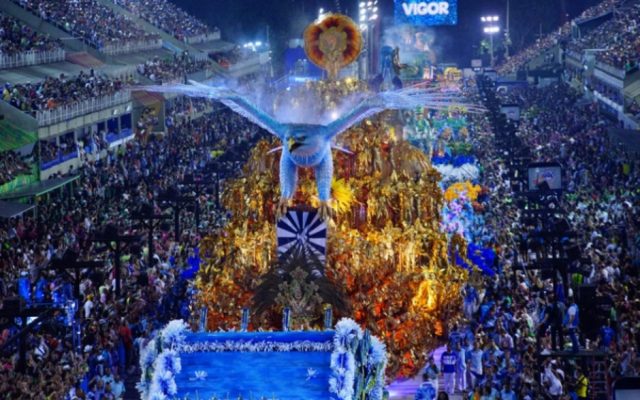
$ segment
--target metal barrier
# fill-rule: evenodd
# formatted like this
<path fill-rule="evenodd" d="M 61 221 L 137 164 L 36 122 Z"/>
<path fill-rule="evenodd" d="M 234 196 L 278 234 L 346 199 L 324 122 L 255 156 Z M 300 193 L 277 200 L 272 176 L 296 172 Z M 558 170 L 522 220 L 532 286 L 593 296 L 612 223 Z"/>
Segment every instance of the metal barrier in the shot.
<path fill-rule="evenodd" d="M 624 80 L 626 75 L 626 71 L 622 68 L 618 68 L 601 61 L 596 61 L 596 67 L 622 80 Z"/>
<path fill-rule="evenodd" d="M 184 41 L 188 44 L 196 44 L 205 42 L 209 41 L 220 40 L 221 38 L 221 34 L 219 30 L 214 30 L 213 32 L 206 34 L 202 34 L 190 37 L 185 37 Z"/>
<path fill-rule="evenodd" d="M 123 44 L 117 44 L 109 45 L 98 47 L 99 51 L 107 55 L 115 55 L 132 53 L 134 52 L 152 50 L 161 48 L 163 45 L 162 39 L 154 39 L 156 40 L 140 41 Z"/>
<path fill-rule="evenodd" d="M 54 50 L 46 51 L 29 51 L 11 55 L 0 54 L 0 69 L 14 68 L 18 67 L 50 63 L 62 61 L 65 59 L 66 53 L 62 48 Z"/>
<path fill-rule="evenodd" d="M 71 105 L 64 106 L 50 110 L 36 111 L 36 117 L 39 126 L 47 126 L 79 116 L 121 104 L 130 101 L 131 98 L 129 90 L 123 90 L 112 95 L 93 98 L 78 102 Z"/>
<path fill-rule="evenodd" d="M 242 58 L 235 63 L 231 64 L 228 68 L 229 72 L 235 72 L 245 68 L 251 67 L 257 65 L 262 65 L 265 61 L 265 57 L 267 58 L 266 61 L 268 61 L 268 52 L 266 56 L 261 53 L 256 53 L 254 54 L 250 54 L 249 56 Z"/>
<path fill-rule="evenodd" d="M 197 61 L 208 61 L 209 59 L 207 53 L 203 52 L 202 53 L 198 53 L 192 54 L 190 55 Z"/>

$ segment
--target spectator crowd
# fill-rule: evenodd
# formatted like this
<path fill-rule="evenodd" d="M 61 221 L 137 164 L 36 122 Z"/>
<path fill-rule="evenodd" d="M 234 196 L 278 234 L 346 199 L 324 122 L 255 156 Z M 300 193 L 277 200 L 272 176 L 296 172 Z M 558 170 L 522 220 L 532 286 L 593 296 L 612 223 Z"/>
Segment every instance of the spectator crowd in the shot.
<path fill-rule="evenodd" d="M 109 150 L 105 158 L 95 161 L 88 160 L 78 172 L 80 177 L 70 194 L 52 195 L 49 201 L 40 202 L 37 216 L 25 215 L 0 223 L 0 301 L 22 295 L 37 304 L 55 304 L 56 313 L 28 335 L 25 370 L 18 369 L 17 341 L 2 347 L 20 328 L 5 328 L 0 334 L 0 397 L 8 399 L 121 399 L 127 382 L 137 380 L 137 350 L 143 339 L 169 319 L 176 317 L 188 318 L 189 288 L 181 273 L 196 265 L 200 229 L 208 229 L 220 223 L 221 213 L 217 211 L 212 193 L 204 192 L 198 199 L 202 216 L 199 227 L 194 227 L 194 209 L 183 211 L 181 235 L 177 240 L 167 224 L 155 230 L 151 263 L 147 245 L 139 243 L 127 246 L 122 255 L 122 297 L 115 296 L 115 254 L 112 248 L 104 248 L 91 240 L 94 234 L 101 232 L 105 226 L 115 226 L 120 233 L 147 235 L 131 218 L 141 204 L 147 204 L 157 213 L 167 212 L 157 197 L 170 188 L 174 188 L 189 175 L 199 173 L 208 164 L 236 158 L 238 150 L 250 148 L 249 143 L 260 137 L 262 131 L 229 111 L 223 110 L 194 119 L 185 118 L 177 121 L 169 135 L 151 136 L 144 142 L 132 141 L 121 151 Z M 60 272 L 50 269 L 52 261 L 67 257 L 87 260 L 104 259 L 104 270 L 83 270 L 79 287 L 80 297 L 76 322 L 82 327 L 80 338 L 74 337 L 71 327 L 73 310 L 67 307 L 74 297 L 73 280 Z M 210 158 L 212 148 L 227 150 L 219 160 Z M 19 284 L 20 279 L 27 281 L 26 289 Z"/>
<path fill-rule="evenodd" d="M 498 275 L 482 278 L 479 285 L 468 285 L 464 292 L 464 312 L 468 325 L 450 327 L 449 346 L 438 363 L 433 359 L 424 371 L 424 379 L 437 386 L 437 376 L 442 373 L 445 391 L 462 393 L 469 399 L 560 399 L 586 398 L 595 389 L 590 380 L 596 373 L 601 372 L 609 384 L 619 377 L 640 375 L 640 361 L 637 356 L 640 343 L 640 303 L 638 299 L 640 256 L 640 162 L 619 145 L 608 140 L 607 128 L 613 124 L 600 115 L 595 105 L 579 106 L 577 94 L 565 84 L 542 88 L 514 89 L 503 95 L 499 103 L 520 103 L 523 115 L 516 136 L 529 151 L 532 161 L 558 161 L 562 165 L 565 193 L 555 206 L 557 211 L 551 219 L 554 223 L 567 222 L 566 232 L 576 232 L 575 239 L 566 233 L 566 245 L 576 245 L 581 256 L 571 262 L 566 280 L 530 268 L 560 248 L 549 251 L 539 235 L 551 221 L 527 215 L 517 199 L 518 184 L 509 170 L 510 157 L 494 144 L 494 135 L 487 119 L 476 118 L 473 143 L 484 172 L 483 181 L 491 193 L 484 219 L 494 235 L 483 244 L 496 249 Z M 600 350 L 608 362 L 608 370 L 592 371 L 593 365 L 577 354 Z M 579 298 L 583 285 L 595 288 L 595 296 Z M 581 304 L 593 304 L 593 308 L 583 309 Z"/>
<path fill-rule="evenodd" d="M 6 56 L 10 56 L 21 53 L 31 51 L 42 52 L 61 49 L 61 41 L 50 38 L 49 35 L 38 33 L 23 23 L 3 13 L 0 13 L 0 55 Z"/>
<path fill-rule="evenodd" d="M 556 45 L 568 42 L 568 49 L 577 51 L 581 48 L 595 48 L 588 45 L 588 41 L 595 40 L 608 42 L 602 48 L 606 48 L 614 35 L 616 44 L 623 50 L 632 48 L 629 42 L 633 33 L 623 34 L 624 30 L 617 30 L 616 22 L 607 22 L 603 32 L 591 34 L 586 38 L 573 39 L 571 34 L 575 23 L 592 18 L 617 10 L 616 15 L 622 19 L 626 19 L 625 15 L 628 10 L 634 10 L 638 6 L 633 4 L 633 0 L 605 0 L 585 10 L 575 19 L 564 24 L 544 37 L 536 39 L 534 43 L 504 61 L 497 69 L 500 74 L 513 73 L 523 68 L 526 64 L 545 52 L 550 50 Z M 606 62 L 608 58 L 617 59 L 629 58 L 628 55 L 620 55 L 620 51 L 610 49 L 608 57 L 602 60 Z"/>
<path fill-rule="evenodd" d="M 432 357 L 422 375 L 438 389 L 462 393 L 467 400 L 587 398 L 593 388 L 593 366 L 577 356 L 582 352 L 601 351 L 608 363 L 605 378 L 610 383 L 621 377 L 640 375 L 640 161 L 608 137 L 607 128 L 614 126 L 593 104 L 582 104 L 577 93 L 564 83 L 546 87 L 513 88 L 501 94 L 500 103 L 520 104 L 522 117 L 515 137 L 532 161 L 556 161 L 562 165 L 563 195 L 552 205 L 558 211 L 549 219 L 531 217 L 522 206 L 518 194 L 521 190 L 510 170 L 511 157 L 495 144 L 495 128 L 485 116 L 470 117 L 474 133 L 469 138 L 483 171 L 482 183 L 489 191 L 483 219 L 487 228 L 480 244 L 496 251 L 496 275 L 478 277 L 479 283 L 464 287 L 464 325 L 449 326 L 449 343 L 438 363 Z M 175 237 L 168 223 L 159 223 L 150 248 L 143 242 L 127 245 L 118 259 L 112 246 L 103 246 L 91 239 L 109 225 L 121 234 L 145 235 L 148 233 L 132 218 L 146 204 L 156 214 L 170 215 L 159 195 L 178 188 L 187 177 L 203 173 L 214 162 L 224 177 L 239 170 L 250 144 L 262 136 L 262 131 L 229 110 L 212 112 L 193 120 L 188 111 L 206 111 L 209 102 L 180 98 L 167 108 L 166 135 L 153 135 L 153 127 L 159 123 L 157 111 L 146 108 L 135 127 L 137 138 L 118 150 L 102 145 L 103 159 L 86 158 L 69 193 L 53 194 L 39 202 L 37 214 L 0 221 L 0 308 L 5 300 L 21 296 L 31 303 L 56 305 L 52 316 L 26 335 L 27 353 L 22 366 L 17 352 L 18 342 L 10 341 L 21 328 L 0 320 L 0 399 L 120 399 L 138 371 L 138 351 L 152 331 L 174 316 L 189 319 L 190 284 L 183 274 L 198 265 L 198 246 L 203 231 L 218 229 L 225 216 L 208 190 L 195 197 L 203 219 L 198 226 L 194 209 L 183 210 L 181 232 Z M 49 21 L 99 47 L 148 38 L 128 20 L 94 0 L 14 0 Z M 35 84 L 4 84 L 2 100 L 27 113 L 50 110 L 123 90 L 126 83 L 91 71 L 70 77 L 63 74 Z M 597 16 L 618 7 L 613 18 L 579 41 L 569 44 L 570 50 L 601 46 L 603 40 L 612 45 L 597 58 L 621 69 L 636 66 L 638 53 L 637 22 L 640 9 L 626 0 L 607 0 L 587 10 L 578 19 Z M 117 4 L 182 40 L 210 32 L 205 25 L 166 0 L 113 0 Z M 185 78 L 184 75 L 207 68 L 207 63 L 193 60 L 186 53 L 171 60 L 155 58 L 138 66 L 138 72 L 156 83 Z M 549 225 L 564 225 L 563 245 L 573 247 L 580 256 L 572 260 L 563 277 L 529 268 L 562 249 L 546 246 L 540 235 Z M 0 44 L 20 38 L 12 51 L 55 45 L 12 20 L 0 17 Z M 570 23 L 507 61 L 499 71 L 519 70 L 528 61 L 570 36 Z M 104 260 L 104 268 L 82 270 L 78 288 L 77 309 L 71 307 L 74 299 L 74 280 L 51 268 L 54 259 Z M 30 169 L 14 151 L 0 153 L 0 185 Z M 41 162 L 77 147 L 73 135 L 40 145 Z M 122 264 L 122 296 L 115 296 L 115 266 Z M 585 309 L 584 287 L 594 288 L 593 308 Z M 226 151 L 213 159 L 212 149 Z M 474 94 L 475 103 L 487 96 Z M 72 327 L 81 326 L 79 337 Z"/>
<path fill-rule="evenodd" d="M 579 54 L 586 49 L 605 49 L 596 54 L 596 60 L 620 69 L 629 70 L 637 65 L 640 57 L 640 39 L 638 39 L 638 21 L 640 18 L 640 4 L 636 2 L 629 2 L 624 4 L 614 12 L 613 17 L 586 34 L 577 39 L 572 40 L 568 45 L 568 49 Z"/>
<path fill-rule="evenodd" d="M 65 106 L 69 106 L 82 101 L 112 95 L 122 90 L 127 83 L 118 78 L 113 79 L 103 74 L 98 73 L 93 70 L 82 71 L 76 76 L 68 76 L 62 73 L 57 77 L 48 77 L 43 81 L 35 83 L 15 84 L 5 83 L 2 93 L 2 100 L 27 113 L 34 115 L 37 111 L 52 110 Z"/>
<path fill-rule="evenodd" d="M 99 50 L 109 46 L 113 47 L 142 42 L 160 39 L 157 34 L 149 33 L 138 27 L 130 19 L 95 0 L 75 0 L 71 1 L 61 0 L 12 0 L 44 20 L 77 37 Z"/>
<path fill-rule="evenodd" d="M 20 154 L 10 150 L 0 153 L 0 186 L 11 181 L 18 176 L 24 174 L 31 174 L 31 169 Z"/>
<path fill-rule="evenodd" d="M 211 33 L 206 24 L 186 12 L 168 0 L 113 0 L 114 3 L 123 7 L 129 11 L 168 33 L 180 40 L 186 41 L 186 40 L 194 37 Z"/>
<path fill-rule="evenodd" d="M 76 142 L 72 132 L 60 136 L 56 139 L 50 140 L 39 140 L 39 158 L 41 165 L 48 163 L 61 157 L 78 151 L 81 146 Z"/>
<path fill-rule="evenodd" d="M 197 61 L 186 52 L 179 55 L 175 53 L 172 58 L 163 59 L 156 57 L 138 65 L 137 70 L 141 75 L 145 76 L 155 82 L 164 83 L 175 80 L 179 80 L 184 82 L 188 74 L 204 70 L 209 66 L 210 62 L 206 60 Z"/>

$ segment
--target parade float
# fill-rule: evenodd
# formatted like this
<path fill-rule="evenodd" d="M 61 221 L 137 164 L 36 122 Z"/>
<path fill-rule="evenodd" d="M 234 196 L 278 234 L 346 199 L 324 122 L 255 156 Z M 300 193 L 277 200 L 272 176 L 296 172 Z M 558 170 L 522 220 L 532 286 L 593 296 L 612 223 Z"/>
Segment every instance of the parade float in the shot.
<path fill-rule="evenodd" d="M 456 259 L 469 262 L 464 236 L 445 232 L 442 225 L 444 194 L 439 184 L 441 176 L 432 166 L 430 156 L 402 137 L 402 122 L 396 110 L 414 110 L 419 107 L 447 113 L 460 105 L 459 95 L 436 88 L 369 92 L 364 82 L 339 78 L 339 70 L 357 57 L 362 42 L 356 25 L 344 15 L 328 15 L 305 31 L 305 49 L 310 59 L 328 72 L 328 78 L 275 96 L 268 109 L 229 88 L 191 84 L 144 88 L 150 90 L 214 98 L 273 134 L 273 139 L 260 142 L 252 151 L 240 178 L 226 182 L 222 202 L 229 214 L 228 223 L 202 241 L 200 252 L 204 262 L 196 278 L 197 294 L 194 316 L 206 315 L 203 332 L 188 334 L 178 322 L 155 335 L 140 358 L 144 374 L 139 387 L 144 398 L 363 399 L 381 399 L 385 382 L 398 377 L 413 377 L 425 363 L 427 352 L 444 342 L 449 326 L 457 322 L 461 307 L 461 292 L 469 272 L 456 266 Z M 467 105 L 466 111 L 479 111 Z M 167 337 L 179 337 L 174 343 Z"/>

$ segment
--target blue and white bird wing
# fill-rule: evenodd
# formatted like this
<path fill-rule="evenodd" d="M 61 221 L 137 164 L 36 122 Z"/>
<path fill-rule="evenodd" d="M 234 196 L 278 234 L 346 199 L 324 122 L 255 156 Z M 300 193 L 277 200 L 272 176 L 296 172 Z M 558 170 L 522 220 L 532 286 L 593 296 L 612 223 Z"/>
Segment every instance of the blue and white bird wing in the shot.
<path fill-rule="evenodd" d="M 226 87 L 216 87 L 210 86 L 189 80 L 190 84 L 180 84 L 137 86 L 134 90 L 138 90 L 162 93 L 172 93 L 184 95 L 192 97 L 209 98 L 220 102 L 257 125 L 278 137 L 282 140 L 285 127 L 265 112 L 261 110 L 250 101 L 240 94 Z"/>
<path fill-rule="evenodd" d="M 348 112 L 329 124 L 325 126 L 326 138 L 327 140 L 331 140 L 340 134 L 352 127 L 357 125 L 364 120 L 371 117 L 384 110 L 384 108 L 380 106 L 372 104 L 371 98 L 368 98 L 359 103 L 359 104 Z"/>
<path fill-rule="evenodd" d="M 420 107 L 438 110 L 447 110 L 453 107 L 461 107 L 465 109 L 469 112 L 481 112 L 485 110 L 482 107 L 464 102 L 459 94 L 450 92 L 444 92 L 439 89 L 405 88 L 392 91 L 381 92 L 364 99 L 355 107 L 348 112 L 329 124 L 325 126 L 327 139 L 332 139 L 336 136 L 352 127 L 384 110 L 391 110 L 414 109 Z"/>

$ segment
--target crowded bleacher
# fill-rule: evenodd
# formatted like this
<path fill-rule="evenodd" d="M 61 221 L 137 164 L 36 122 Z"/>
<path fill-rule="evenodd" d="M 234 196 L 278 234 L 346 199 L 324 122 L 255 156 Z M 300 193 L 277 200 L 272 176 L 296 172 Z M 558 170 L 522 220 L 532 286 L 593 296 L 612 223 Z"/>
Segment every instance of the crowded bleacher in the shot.
<path fill-rule="evenodd" d="M 175 55 L 169 59 L 160 59 L 159 56 L 145 62 L 145 63 L 138 65 L 137 70 L 141 75 L 145 76 L 155 82 L 168 82 L 174 80 L 185 80 L 186 75 L 206 69 L 210 62 L 206 60 L 197 61 L 187 53 Z"/>
<path fill-rule="evenodd" d="M 628 71 L 637 66 L 640 59 L 640 43 L 638 22 L 640 18 L 640 4 L 630 4 L 615 14 L 615 27 L 610 28 L 608 33 L 614 33 L 612 37 L 608 37 L 609 41 L 603 44 L 607 49 L 603 52 L 597 55 L 598 60 L 612 66 Z"/>
<path fill-rule="evenodd" d="M 13 55 L 28 51 L 35 51 L 39 52 L 60 49 L 62 46 L 61 41 L 52 39 L 49 35 L 38 33 L 20 21 L 7 15 L 0 13 L 0 55 Z"/>
<path fill-rule="evenodd" d="M 116 48 L 124 48 L 128 45 L 144 42 L 154 42 L 160 38 L 157 34 L 147 32 L 140 28 L 129 19 L 95 0 L 84 0 L 71 2 L 62 0 L 13 0 L 21 6 L 44 20 L 53 24 L 72 35 L 81 39 L 92 46 L 100 50 Z"/>
<path fill-rule="evenodd" d="M 580 52 L 586 49 L 594 49 L 598 50 L 596 57 L 597 60 L 611 66 L 628 71 L 637 65 L 640 52 L 640 43 L 637 32 L 638 28 L 637 26 L 640 15 L 640 4 L 629 3 L 616 10 L 612 19 L 602 24 L 586 35 L 569 43 L 568 48 L 575 52 Z"/>
<path fill-rule="evenodd" d="M 113 0 L 113 2 L 125 8 L 131 12 L 170 34 L 180 40 L 186 41 L 198 37 L 206 37 L 211 31 L 206 24 L 189 14 L 173 3 L 167 0 Z"/>
<path fill-rule="evenodd" d="M 67 76 L 63 74 L 57 77 L 48 77 L 43 81 L 35 83 L 15 84 L 6 83 L 3 88 L 2 99 L 16 108 L 35 116 L 36 111 L 51 110 L 66 106 L 72 105 L 81 101 L 115 94 L 123 89 L 125 82 L 117 78 L 113 79 L 92 70 L 80 72 L 77 76 Z"/>
<path fill-rule="evenodd" d="M 633 1 L 621 0 L 605 0 L 592 7 L 588 8 L 584 11 L 573 21 L 567 22 L 557 29 L 543 37 L 537 39 L 532 44 L 506 60 L 497 68 L 500 73 L 513 73 L 522 68 L 534 58 L 562 42 L 569 42 L 568 48 L 572 50 L 583 48 L 595 48 L 588 44 L 587 40 L 596 40 L 607 41 L 611 39 L 610 34 L 618 34 L 622 35 L 626 28 L 618 31 L 619 26 L 613 26 L 609 29 L 603 28 L 605 30 L 597 34 L 589 35 L 588 39 L 583 38 L 575 39 L 571 38 L 572 30 L 572 24 L 579 21 L 603 15 L 624 6 L 634 8 Z M 631 6 L 626 4 L 631 2 Z M 624 40 L 621 36 L 620 40 Z"/>

